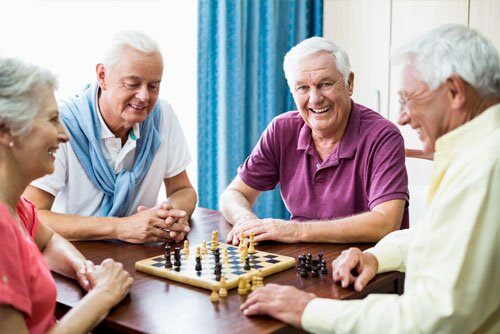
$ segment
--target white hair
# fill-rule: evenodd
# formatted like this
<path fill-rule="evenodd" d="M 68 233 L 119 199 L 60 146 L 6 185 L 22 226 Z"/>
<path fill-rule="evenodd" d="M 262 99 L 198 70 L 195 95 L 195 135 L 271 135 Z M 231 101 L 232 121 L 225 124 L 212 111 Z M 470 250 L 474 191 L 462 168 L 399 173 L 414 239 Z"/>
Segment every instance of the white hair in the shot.
<path fill-rule="evenodd" d="M 33 121 L 38 112 L 44 97 L 48 89 L 55 90 L 57 87 L 56 77 L 49 70 L 33 65 L 24 62 L 18 59 L 10 58 L 0 58 L 0 131 L 9 131 L 12 136 L 20 136 L 24 135 L 30 131 L 32 126 Z"/>
<path fill-rule="evenodd" d="M 334 58 L 337 70 L 342 74 L 344 82 L 347 86 L 349 75 L 351 72 L 350 64 L 348 54 L 339 46 L 326 38 L 318 37 L 311 37 L 303 41 L 291 48 L 285 56 L 283 66 L 284 72 L 289 85 L 291 89 L 294 84 L 292 76 L 292 72 L 295 66 L 305 57 L 312 54 L 323 52 L 329 52 Z"/>
<path fill-rule="evenodd" d="M 437 88 L 453 74 L 459 75 L 464 80 L 478 91 L 483 97 L 493 96 L 500 97 L 500 60 L 499 55 L 492 42 L 474 30 L 462 25 L 450 24 L 431 30 L 418 38 L 395 51 L 392 58 L 396 65 L 412 65 L 418 72 L 421 80 L 425 82 L 431 90 Z"/>
<path fill-rule="evenodd" d="M 146 53 L 157 53 L 161 55 L 161 52 L 157 43 L 144 33 L 136 31 L 125 31 L 115 35 L 112 39 L 109 47 L 104 57 L 103 63 L 109 72 L 116 63 L 117 63 L 125 49 L 129 48 Z"/>

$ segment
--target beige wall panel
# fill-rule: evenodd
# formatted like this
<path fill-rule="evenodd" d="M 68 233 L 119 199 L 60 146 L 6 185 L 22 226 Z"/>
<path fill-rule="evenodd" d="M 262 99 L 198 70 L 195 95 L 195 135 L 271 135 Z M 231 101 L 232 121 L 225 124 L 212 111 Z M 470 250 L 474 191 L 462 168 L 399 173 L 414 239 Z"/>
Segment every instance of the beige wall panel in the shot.
<path fill-rule="evenodd" d="M 500 0 L 470 0 L 470 17 L 469 26 L 479 31 L 487 37 L 492 40 L 497 50 L 500 50 Z"/>
<path fill-rule="evenodd" d="M 325 0 L 324 5 L 324 36 L 338 44 L 349 54 L 352 70 L 355 75 L 355 83 L 353 100 L 377 111 L 387 117 L 388 113 L 389 42 L 390 32 L 390 0 Z"/>
<path fill-rule="evenodd" d="M 448 23 L 457 23 L 467 25 L 468 21 L 468 0 L 393 0 L 391 33 L 392 33 L 391 51 L 397 48 L 406 42 L 429 30 Z M 399 105 L 397 101 L 397 91 L 399 84 L 399 69 L 391 65 L 390 72 L 389 109 L 389 117 L 392 121 L 397 122 L 399 109 Z M 422 146 L 416 133 L 409 127 L 400 127 L 405 139 L 405 145 L 409 148 L 415 148 L 420 149 Z"/>

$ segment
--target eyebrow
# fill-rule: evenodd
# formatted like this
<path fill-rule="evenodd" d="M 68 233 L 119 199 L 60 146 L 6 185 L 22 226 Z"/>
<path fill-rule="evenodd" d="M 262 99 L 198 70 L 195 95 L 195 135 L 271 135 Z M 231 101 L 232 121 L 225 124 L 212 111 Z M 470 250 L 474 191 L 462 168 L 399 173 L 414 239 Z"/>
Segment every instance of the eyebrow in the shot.
<path fill-rule="evenodd" d="M 141 77 L 133 75 L 129 75 L 122 78 L 125 80 L 130 80 L 141 81 Z M 149 82 L 152 83 L 161 83 L 161 79 L 157 80 L 156 80 Z"/>

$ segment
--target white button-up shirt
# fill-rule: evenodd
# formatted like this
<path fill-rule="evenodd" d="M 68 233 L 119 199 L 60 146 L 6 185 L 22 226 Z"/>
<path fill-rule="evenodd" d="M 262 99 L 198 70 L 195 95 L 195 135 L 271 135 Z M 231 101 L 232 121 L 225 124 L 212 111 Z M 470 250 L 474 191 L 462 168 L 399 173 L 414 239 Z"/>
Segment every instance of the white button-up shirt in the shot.
<path fill-rule="evenodd" d="M 500 333 L 500 104 L 496 104 L 469 122 L 438 139 L 436 143 L 435 168 L 428 198 L 428 208 L 423 219 L 416 227 L 391 233 L 367 251 L 375 255 L 379 263 L 378 273 L 394 270 L 406 272 L 404 295 L 392 295 L 372 294 L 362 300 L 344 301 L 316 298 L 308 304 L 302 316 L 302 325 L 307 331 L 321 333 L 470 333 Z"/>

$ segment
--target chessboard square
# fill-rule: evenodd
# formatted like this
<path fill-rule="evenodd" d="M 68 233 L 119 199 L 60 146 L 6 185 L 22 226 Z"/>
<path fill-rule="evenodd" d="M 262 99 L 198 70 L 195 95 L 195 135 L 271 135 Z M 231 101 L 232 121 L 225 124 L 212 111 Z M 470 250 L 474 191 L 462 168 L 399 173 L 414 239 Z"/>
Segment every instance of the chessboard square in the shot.
<path fill-rule="evenodd" d="M 269 263 L 273 264 L 281 262 L 278 260 L 270 259 L 266 261 L 265 262 L 265 263 Z"/>
<path fill-rule="evenodd" d="M 164 263 L 155 262 L 157 263 L 153 263 L 152 266 L 160 268 L 165 266 Z"/>
<path fill-rule="evenodd" d="M 238 275 L 239 275 L 247 273 L 246 271 L 239 270 L 236 270 L 228 272 L 231 274 Z"/>
<path fill-rule="evenodd" d="M 274 259 L 279 257 L 276 255 L 270 254 L 268 254 L 262 257 L 268 259 Z"/>
<path fill-rule="evenodd" d="M 234 266 L 234 265 L 238 265 L 242 262 L 238 259 L 233 259 L 235 260 L 229 261 L 230 264 Z"/>
<path fill-rule="evenodd" d="M 165 261 L 165 257 L 164 256 L 160 256 L 160 257 L 153 258 L 152 260 L 158 262 L 163 262 Z"/>

